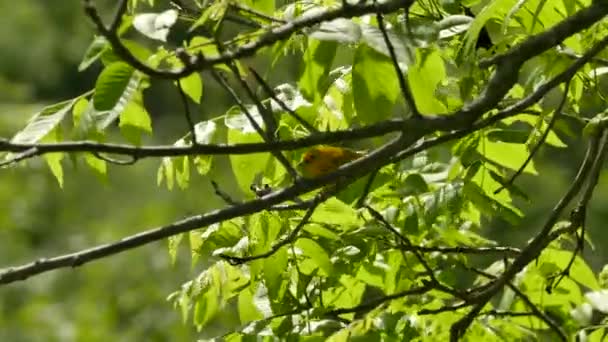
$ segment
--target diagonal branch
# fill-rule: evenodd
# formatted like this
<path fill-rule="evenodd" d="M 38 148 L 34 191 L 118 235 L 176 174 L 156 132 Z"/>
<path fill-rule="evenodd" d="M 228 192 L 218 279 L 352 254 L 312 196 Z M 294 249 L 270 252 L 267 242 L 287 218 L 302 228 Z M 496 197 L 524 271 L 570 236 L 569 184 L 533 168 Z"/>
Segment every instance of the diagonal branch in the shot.
<path fill-rule="evenodd" d="M 531 299 L 516 286 L 512 283 L 508 281 L 507 285 L 525 304 L 530 310 L 534 316 L 536 316 L 546 323 L 560 338 L 563 341 L 568 341 L 568 338 L 566 332 L 550 317 L 540 309 L 533 303 Z M 495 276 L 484 271 L 474 268 L 468 268 L 478 274 L 490 279 L 496 279 Z"/>
<path fill-rule="evenodd" d="M 353 180 L 389 162 L 392 155 L 403 148 L 404 140 L 400 138 L 396 138 L 365 156 L 340 168 L 336 171 L 320 178 L 297 182 L 289 187 L 269 194 L 260 198 L 251 200 L 244 203 L 208 213 L 189 217 L 172 223 L 168 225 L 155 228 L 133 235 L 124 238 L 118 241 L 98 246 L 77 252 L 50 258 L 41 259 L 22 265 L 8 268 L 0 272 L 0 284 L 5 284 L 25 279 L 38 274 L 61 268 L 74 267 L 108 256 L 116 254 L 179 234 L 237 217 L 253 214 L 328 184 L 335 184 L 338 180 L 346 178 Z"/>
<path fill-rule="evenodd" d="M 273 137 L 274 132 L 273 127 L 277 127 L 275 121 L 269 121 L 269 118 L 263 113 L 266 109 L 257 99 L 248 86 L 238 73 L 239 72 L 233 68 L 233 72 L 235 72 L 238 80 L 240 81 L 242 86 L 248 91 L 250 97 L 254 100 L 256 100 L 256 106 L 259 102 L 258 109 L 259 113 L 267 124 L 267 131 L 265 132 L 248 109 L 247 107 L 228 83 L 218 72 L 214 71 L 212 73 L 213 76 L 224 89 L 231 95 L 233 99 L 241 109 L 255 130 L 262 138 L 267 145 L 277 141 Z M 293 180 L 298 179 L 298 175 L 293 167 L 280 150 L 275 148 L 270 150 L 270 152 L 283 166 L 292 178 Z"/>
<path fill-rule="evenodd" d="M 494 194 L 498 194 L 507 187 L 511 186 L 517 177 L 525 170 L 527 166 L 532 160 L 532 159 L 540 149 L 541 146 L 545 143 L 546 139 L 553 128 L 554 124 L 562 111 L 567 99 L 570 82 L 568 79 L 565 84 L 563 95 L 561 100 L 554 112 L 548 124 L 540 138 L 529 153 L 527 157 L 524 162 L 513 175 L 496 190 L 495 189 Z"/>
<path fill-rule="evenodd" d="M 542 251 L 552 240 L 551 230 L 567 206 L 582 189 L 582 185 L 594 171 L 593 169 L 598 167 L 595 162 L 598 157 L 600 140 L 598 132 L 590 138 L 586 154 L 577 174 L 570 187 L 553 209 L 549 217 L 541 230 L 522 251 L 522 252 L 505 271 L 502 275 L 495 280 L 488 288 L 471 297 L 471 302 L 477 303 L 466 315 L 452 325 L 451 330 L 451 341 L 456 341 L 461 337 L 489 300 L 497 293 L 518 273 L 528 264 L 538 256 Z"/>
<path fill-rule="evenodd" d="M 267 83 L 254 69 L 250 67 L 249 69 L 252 73 L 257 81 L 268 95 L 270 97 L 284 110 L 304 127 L 311 133 L 316 133 L 319 131 L 309 123 L 293 110 L 290 108 L 282 101 L 278 98 L 272 89 Z"/>

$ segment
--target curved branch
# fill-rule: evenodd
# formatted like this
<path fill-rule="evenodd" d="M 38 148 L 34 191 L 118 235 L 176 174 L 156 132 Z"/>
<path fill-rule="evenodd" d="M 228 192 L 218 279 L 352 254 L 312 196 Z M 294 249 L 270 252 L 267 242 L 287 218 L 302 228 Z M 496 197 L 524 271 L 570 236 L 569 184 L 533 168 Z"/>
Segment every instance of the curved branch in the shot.
<path fill-rule="evenodd" d="M 218 64 L 224 64 L 242 58 L 252 56 L 259 50 L 280 40 L 287 39 L 293 34 L 305 28 L 324 22 L 340 18 L 352 18 L 376 12 L 385 13 L 391 13 L 414 2 L 414 0 L 390 0 L 379 4 L 362 2 L 324 11 L 309 15 L 304 15 L 284 24 L 271 29 L 257 39 L 242 45 L 233 50 L 229 50 L 216 56 L 208 57 L 200 55 L 192 57 L 188 64 L 176 71 L 164 70 L 158 70 L 147 65 L 135 57 L 124 45 L 116 34 L 115 25 L 108 29 L 104 24 L 91 0 L 84 0 L 85 13 L 90 17 L 100 33 L 109 41 L 117 55 L 135 68 L 149 76 L 166 79 L 177 79 L 185 77 L 196 71 L 201 71 Z M 124 12 L 119 11 L 114 18 L 114 22 L 120 22 L 120 18 Z M 121 1 L 126 4 L 126 0 Z"/>

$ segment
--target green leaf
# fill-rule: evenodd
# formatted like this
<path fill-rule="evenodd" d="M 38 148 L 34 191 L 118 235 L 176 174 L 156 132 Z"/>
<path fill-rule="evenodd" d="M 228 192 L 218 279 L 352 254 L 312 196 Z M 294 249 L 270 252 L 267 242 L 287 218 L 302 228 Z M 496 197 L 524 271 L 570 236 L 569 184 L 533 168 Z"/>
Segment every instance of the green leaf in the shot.
<path fill-rule="evenodd" d="M 85 153 L 84 158 L 86 163 L 93 171 L 98 178 L 103 181 L 107 181 L 107 165 L 105 161 L 97 157 L 90 153 Z"/>
<path fill-rule="evenodd" d="M 548 125 L 542 117 L 529 114 L 519 114 L 519 115 L 503 120 L 503 122 L 507 124 L 511 124 L 515 122 L 523 122 L 529 124 L 536 131 L 540 134 L 540 132 L 544 132 L 547 128 Z M 548 144 L 557 147 L 568 147 L 557 135 L 552 128 L 549 132 L 545 141 Z"/>
<path fill-rule="evenodd" d="M 231 109 L 225 117 L 224 122 L 226 126 L 231 130 L 237 130 L 241 132 L 246 134 L 251 133 L 257 133 L 255 128 L 251 121 L 246 114 L 238 110 Z M 264 128 L 264 122 L 261 115 L 258 111 L 257 106 L 247 106 L 247 112 L 252 116 L 253 120 L 260 128 Z"/>
<path fill-rule="evenodd" d="M 190 231 L 188 235 L 189 239 L 191 256 L 191 266 L 195 266 L 200 256 L 200 250 L 202 246 L 203 242 L 203 240 L 202 235 L 200 231 L 194 230 L 195 231 Z"/>
<path fill-rule="evenodd" d="M 243 4 L 250 8 L 266 14 L 272 14 L 275 10 L 275 1 L 273 0 L 243 0 Z M 254 16 L 255 19 L 258 16 Z"/>
<path fill-rule="evenodd" d="M 90 104 L 88 100 L 86 98 L 82 97 L 74 104 L 72 112 L 72 116 L 74 125 L 74 127 L 79 127 L 83 118 L 83 116 L 89 108 Z"/>
<path fill-rule="evenodd" d="M 418 49 L 416 55 L 416 63 L 409 68 L 408 73 L 408 81 L 413 97 L 420 112 L 424 114 L 438 114 L 445 113 L 447 109 L 437 98 L 436 93 L 437 87 L 446 77 L 446 73 L 444 63 L 438 51 L 434 50 L 426 50 Z"/>
<path fill-rule="evenodd" d="M 311 39 L 303 57 L 304 68 L 302 73 L 298 82 L 299 87 L 303 95 L 308 99 L 316 103 L 322 99 L 328 86 L 328 76 L 336 53 L 337 45 L 335 42 L 321 41 Z"/>
<path fill-rule="evenodd" d="M 115 107 L 130 83 L 134 70 L 129 64 L 122 62 L 115 62 L 105 68 L 98 77 L 95 88 L 95 93 L 93 98 L 94 108 L 99 111 L 105 111 L 110 110 Z"/>
<path fill-rule="evenodd" d="M 205 281 L 210 283 L 206 292 L 203 293 L 198 299 L 194 307 L 194 323 L 199 330 L 204 327 L 213 319 L 220 309 L 220 299 L 219 295 L 220 291 L 220 286 L 219 281 L 212 278 L 217 278 L 216 274 L 210 274 Z"/>
<path fill-rule="evenodd" d="M 118 118 L 125 108 L 132 100 L 136 99 L 138 95 L 141 95 L 141 89 L 145 87 L 145 81 L 147 76 L 143 75 L 138 72 L 135 72 L 130 79 L 126 88 L 113 108 L 106 111 L 99 111 L 93 110 L 91 114 L 90 114 L 97 130 L 104 130 Z"/>
<path fill-rule="evenodd" d="M 591 267 L 586 263 L 584 259 L 579 256 L 576 256 L 569 270 L 569 278 L 586 287 L 593 290 L 601 289 L 599 283 Z M 560 250 L 553 248 L 547 248 L 542 253 L 538 263 L 547 262 L 552 262 L 560 269 L 566 269 L 568 266 L 572 257 L 572 251 Z"/>
<path fill-rule="evenodd" d="M 464 193 L 466 196 L 482 213 L 488 217 L 493 217 L 500 216 L 512 224 L 518 224 L 523 215 L 518 209 L 500 202 L 485 194 L 485 192 L 478 186 L 474 183 L 470 182 L 466 182 L 464 186 Z"/>
<path fill-rule="evenodd" d="M 509 143 L 501 142 L 495 142 L 485 139 L 477 145 L 477 151 L 487 159 L 492 161 L 498 164 L 513 170 L 518 170 L 523 165 L 529 154 L 524 144 Z M 523 170 L 524 172 L 536 175 L 537 172 L 534 166 L 534 162 L 530 161 Z"/>
<path fill-rule="evenodd" d="M 391 55 L 382 32 L 378 27 L 362 24 L 361 29 L 364 43 L 372 49 L 390 59 Z M 400 35 L 397 34 L 388 28 L 386 31 L 396 56 L 399 65 L 402 70 L 407 70 L 409 65 L 413 63 L 414 59 L 413 56 L 413 52 L 410 46 L 405 44 Z"/>
<path fill-rule="evenodd" d="M 172 158 L 167 157 L 162 159 L 161 164 L 157 172 L 157 186 L 161 185 L 164 180 L 167 186 L 167 190 L 172 190 L 174 186 L 175 178 L 173 162 Z"/>
<path fill-rule="evenodd" d="M 258 320 L 263 318 L 263 315 L 258 311 L 253 303 L 253 295 L 249 289 L 240 292 L 238 299 L 238 311 L 241 324 L 245 324 L 252 321 Z"/>
<path fill-rule="evenodd" d="M 311 239 L 305 238 L 301 238 L 296 241 L 295 246 L 300 249 L 303 255 L 310 260 L 314 266 L 313 269 L 318 267 L 324 274 L 326 276 L 332 275 L 333 270 L 333 266 L 327 253 L 318 243 Z M 307 260 L 302 262 L 303 266 L 301 267 L 306 268 L 304 264 Z M 305 272 L 303 268 L 302 272 Z"/>
<path fill-rule="evenodd" d="M 139 145 L 141 142 L 141 133 L 152 133 L 151 119 L 142 102 L 142 97 L 141 93 L 136 93 L 133 99 L 126 106 L 120 114 L 119 125 L 121 132 L 125 138 L 135 145 Z"/>
<path fill-rule="evenodd" d="M 474 18 L 464 15 L 451 15 L 439 21 L 437 24 L 440 31 L 439 34 L 439 38 L 442 39 L 449 38 L 464 32 L 468 30 Z"/>
<path fill-rule="evenodd" d="M 110 46 L 104 36 L 96 36 L 87 49 L 83 58 L 78 67 L 78 71 L 82 72 L 99 59 L 103 52 L 110 47 Z"/>
<path fill-rule="evenodd" d="M 179 80 L 182 88 L 185 94 L 189 96 L 195 103 L 200 104 L 201 99 L 203 90 L 203 86 L 202 79 L 199 73 L 195 72 L 186 77 Z"/>
<path fill-rule="evenodd" d="M 160 13 L 145 13 L 137 14 L 133 20 L 133 27 L 138 31 L 149 38 L 161 41 L 166 42 L 169 30 L 175 23 L 178 17 L 178 11 L 174 9 L 170 9 Z"/>
<path fill-rule="evenodd" d="M 476 15 L 467 32 L 464 39 L 459 59 L 463 61 L 469 59 L 473 52 L 480 33 L 487 21 L 492 18 L 498 18 L 503 19 L 511 7 L 515 4 L 515 0 L 496 0 L 487 3 L 487 5 Z"/>
<path fill-rule="evenodd" d="M 369 262 L 361 265 L 356 274 L 356 278 L 367 284 L 378 287 L 379 288 L 383 288 L 385 284 L 384 282 L 388 266 L 385 264 L 380 265 L 375 262 L 370 264 Z"/>
<path fill-rule="evenodd" d="M 288 268 L 288 259 L 287 248 L 283 247 L 272 256 L 264 260 L 263 274 L 266 287 L 268 291 L 268 295 L 271 300 L 276 302 L 281 300 L 287 288 L 286 272 Z"/>
<path fill-rule="evenodd" d="M 178 187 L 183 190 L 188 188 L 190 183 L 190 169 L 189 156 L 183 156 L 181 157 L 174 158 L 175 173 L 175 177 Z"/>
<path fill-rule="evenodd" d="M 169 237 L 168 240 L 168 251 L 170 258 L 171 264 L 174 265 L 177 259 L 178 249 L 179 245 L 182 240 L 183 236 L 183 234 L 177 234 L 179 235 L 174 235 Z"/>
<path fill-rule="evenodd" d="M 349 19 L 339 18 L 328 22 L 322 22 L 318 29 L 309 34 L 309 37 L 321 41 L 332 41 L 344 43 L 354 43 L 358 42 L 362 35 L 360 26 L 356 23 Z"/>
<path fill-rule="evenodd" d="M 233 172 L 239 186 L 244 192 L 249 194 L 251 193 L 250 188 L 258 174 L 262 174 L 266 168 L 270 155 L 269 153 L 253 153 L 255 154 L 237 155 L 231 155 L 230 158 Z M 236 144 L 262 142 L 264 140 L 256 133 L 242 133 L 241 131 L 234 129 L 229 129 L 227 141 L 230 144 Z"/>
<path fill-rule="evenodd" d="M 357 213 L 353 208 L 334 197 L 332 197 L 318 206 L 311 217 L 311 221 L 331 225 L 335 225 L 346 231 L 360 225 L 362 222 Z"/>
<path fill-rule="evenodd" d="M 72 108 L 79 99 L 80 97 L 65 101 L 45 107 L 31 118 L 25 128 L 16 134 L 11 140 L 12 143 L 21 144 L 30 144 L 38 142 L 45 137 L 62 122 L 66 115 Z"/>
<path fill-rule="evenodd" d="M 391 116 L 393 107 L 400 95 L 399 85 L 396 77 L 394 68 L 390 60 L 381 54 L 364 45 L 360 45 L 355 53 L 353 70 L 352 75 L 354 104 L 357 116 L 362 122 L 367 123 L 380 121 Z"/>
<path fill-rule="evenodd" d="M 47 164 L 58 183 L 61 189 L 64 183 L 63 176 L 63 169 L 60 161 L 64 158 L 64 153 L 48 153 L 43 156 Z"/>

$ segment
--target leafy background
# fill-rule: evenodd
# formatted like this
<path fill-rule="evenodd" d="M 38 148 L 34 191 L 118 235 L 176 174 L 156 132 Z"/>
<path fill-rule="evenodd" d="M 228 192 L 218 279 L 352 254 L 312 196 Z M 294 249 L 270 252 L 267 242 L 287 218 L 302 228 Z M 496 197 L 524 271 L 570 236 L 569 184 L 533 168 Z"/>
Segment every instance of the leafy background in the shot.
<path fill-rule="evenodd" d="M 145 228 L 169 222 L 192 213 L 202 213 L 224 205 L 213 193 L 209 180 L 214 179 L 227 191 L 237 198 L 243 195 L 238 183 L 231 176 L 228 158 L 219 158 L 208 177 L 191 177 L 189 187 L 170 190 L 156 184 L 158 161 L 144 160 L 131 167 L 110 167 L 107 178 L 101 177 L 82 165 L 64 167 L 64 183 L 62 189 L 41 160 L 32 161 L 25 167 L 1 170 L 0 202 L 4 215 L 0 216 L 0 257 L 3 267 L 115 240 Z M 187 252 L 183 250 L 173 266 L 167 250 L 167 242 L 161 242 L 105 259 L 74 270 L 60 270 L 0 288 L 0 339 L 10 341 L 108 340 L 131 341 L 144 337 L 148 340 L 190 340 L 200 335 L 191 324 L 184 324 L 180 314 L 167 299 L 168 294 L 179 289 L 180 284 L 196 277 L 206 264 L 205 260 L 192 267 Z M 93 34 L 92 26 L 83 16 L 80 1 L 49 2 L 32 0 L 14 1 L 0 0 L 0 8 L 5 14 L 3 22 L 14 34 L 0 35 L 0 71 L 0 134 L 7 137 L 22 128 L 30 116 L 45 105 L 74 97 L 93 87 L 100 68 L 95 67 L 79 74 L 77 68 Z M 583 151 L 577 140 L 567 136 L 561 136 L 570 148 L 543 147 L 536 162 L 537 176 L 524 175 L 517 183 L 534 195 L 528 202 L 519 200 L 526 219 L 515 230 L 499 219 L 484 225 L 492 238 L 518 247 L 538 228 L 557 197 L 563 192 L 575 172 L 573 160 L 580 160 Z M 154 120 L 154 136 L 143 135 L 146 142 L 166 143 L 176 141 L 186 130 L 181 113 L 181 103 L 170 85 L 154 84 L 143 99 Z M 584 252 L 595 270 L 599 270 L 608 259 L 601 246 L 608 242 L 608 234 L 602 223 L 608 219 L 605 173 L 603 175 L 590 211 L 589 233 L 597 248 Z M 232 104 L 230 99 L 213 84 L 204 84 L 204 100 L 195 113 L 198 120 L 223 114 Z M 302 70 L 296 62 L 283 62 L 275 65 L 269 77 L 271 81 L 297 83 Z M 204 335 L 211 336 L 236 320 L 235 314 L 228 311 L 205 330 Z M 303 53 L 307 73 L 317 75 L 328 72 L 314 64 L 314 50 Z M 358 49 L 353 57 L 373 59 L 376 52 L 371 49 Z M 374 104 L 355 88 L 355 101 L 372 104 L 368 113 L 374 113 Z M 308 47 L 331 55 L 331 42 Z M 261 68 L 269 67 L 269 60 L 261 58 L 246 62 Z M 363 65 L 352 77 L 369 78 Z M 316 86 L 299 80 L 303 93 Z M 441 105 L 429 100 L 430 107 L 421 111 L 435 111 Z M 351 59 L 352 53 L 339 51 L 338 59 Z M 374 72 L 393 72 L 388 63 L 385 68 Z M 422 75 L 429 70 L 418 70 Z"/>

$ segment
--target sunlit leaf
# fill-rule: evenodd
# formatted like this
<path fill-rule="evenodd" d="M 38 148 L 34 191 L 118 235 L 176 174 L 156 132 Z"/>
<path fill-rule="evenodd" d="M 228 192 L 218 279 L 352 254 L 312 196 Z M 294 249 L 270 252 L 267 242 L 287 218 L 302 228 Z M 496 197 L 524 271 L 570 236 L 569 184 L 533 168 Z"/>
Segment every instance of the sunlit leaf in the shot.
<path fill-rule="evenodd" d="M 388 117 L 392 114 L 393 107 L 400 95 L 400 90 L 393 66 L 388 58 L 364 45 L 360 45 L 355 54 L 352 81 L 354 103 L 357 115 L 360 120 L 367 123 L 379 121 Z"/>
<path fill-rule="evenodd" d="M 175 23 L 178 17 L 178 10 L 171 9 L 160 13 L 143 13 L 136 15 L 133 21 L 133 26 L 141 33 L 149 38 L 161 41 L 166 42 L 169 30 Z"/>
<path fill-rule="evenodd" d="M 116 62 L 108 66 L 102 71 L 97 80 L 95 88 L 95 93 L 93 99 L 95 109 L 99 111 L 104 111 L 111 110 L 117 103 L 127 88 L 127 87 L 135 70 L 128 64 L 123 62 Z"/>

